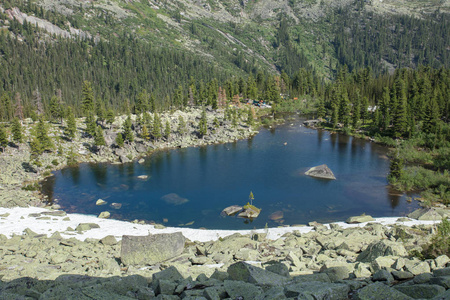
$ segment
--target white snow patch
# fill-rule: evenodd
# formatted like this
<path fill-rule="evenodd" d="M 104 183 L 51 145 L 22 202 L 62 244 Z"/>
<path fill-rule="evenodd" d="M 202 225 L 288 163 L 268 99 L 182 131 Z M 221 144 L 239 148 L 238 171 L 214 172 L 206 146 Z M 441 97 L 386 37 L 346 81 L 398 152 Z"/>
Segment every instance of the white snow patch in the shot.
<path fill-rule="evenodd" d="M 289 227 L 246 230 L 212 230 L 170 227 L 163 229 L 155 229 L 153 225 L 134 224 L 129 222 L 109 219 L 100 219 L 93 215 L 71 214 L 67 214 L 67 216 L 49 216 L 51 220 L 44 220 L 34 217 L 29 217 L 29 214 L 47 212 L 52 211 L 47 209 L 35 207 L 22 208 L 18 207 L 12 208 L 0 208 L 0 215 L 9 214 L 7 217 L 0 217 L 0 233 L 10 237 L 15 234 L 22 235 L 24 230 L 28 228 L 37 233 L 49 236 L 56 232 L 60 233 L 62 237 L 67 238 L 75 237 L 79 240 L 83 241 L 88 238 L 100 239 L 109 235 L 113 235 L 119 240 L 125 235 L 129 235 L 142 236 L 150 234 L 169 233 L 180 232 L 187 238 L 192 241 L 197 241 L 201 242 L 212 241 L 237 233 L 244 234 L 267 233 L 267 239 L 276 240 L 286 233 L 296 231 L 303 233 L 311 232 L 314 228 L 309 226 L 299 227 Z M 403 222 L 397 222 L 398 217 L 387 217 L 383 218 L 376 218 L 375 222 L 387 226 L 395 224 L 400 224 L 408 226 L 423 224 L 434 224 L 441 221 L 422 221 L 414 220 Z M 74 229 L 81 223 L 97 223 L 100 227 L 79 233 L 75 231 L 67 231 L 68 226 Z M 363 227 L 368 223 L 352 224 L 348 224 L 344 222 L 335 222 L 344 228 L 353 227 Z M 71 219 L 68 221 L 63 221 L 67 217 Z"/>

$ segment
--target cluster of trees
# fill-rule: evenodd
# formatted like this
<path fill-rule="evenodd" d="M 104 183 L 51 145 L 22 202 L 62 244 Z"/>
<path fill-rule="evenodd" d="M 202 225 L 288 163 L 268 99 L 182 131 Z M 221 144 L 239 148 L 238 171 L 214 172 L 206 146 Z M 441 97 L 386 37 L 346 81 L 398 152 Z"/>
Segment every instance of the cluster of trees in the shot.
<path fill-rule="evenodd" d="M 341 65 L 347 65 L 350 71 L 370 66 L 378 75 L 387 69 L 408 67 L 413 69 L 419 65 L 427 65 L 434 68 L 449 67 L 450 61 L 450 54 L 448 50 L 450 31 L 450 15 L 437 13 L 431 18 L 417 18 L 412 16 L 400 15 L 378 14 L 361 10 L 339 10 L 335 19 L 334 46 L 337 57 Z"/>

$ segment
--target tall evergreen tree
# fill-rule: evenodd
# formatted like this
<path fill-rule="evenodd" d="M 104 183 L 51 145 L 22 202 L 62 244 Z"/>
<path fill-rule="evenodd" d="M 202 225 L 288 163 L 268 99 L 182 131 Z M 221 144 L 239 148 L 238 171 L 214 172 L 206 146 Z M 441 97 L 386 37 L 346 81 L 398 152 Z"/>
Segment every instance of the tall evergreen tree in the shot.
<path fill-rule="evenodd" d="M 123 134 L 119 132 L 116 137 L 115 141 L 118 147 L 123 147 L 124 145 L 124 143 Z"/>
<path fill-rule="evenodd" d="M 6 133 L 5 129 L 3 125 L 0 125 L 0 148 L 2 148 L 2 152 L 5 152 L 5 149 L 8 144 L 7 134 Z"/>
<path fill-rule="evenodd" d="M 397 103 L 395 107 L 394 115 L 393 120 L 393 129 L 395 137 L 400 137 L 404 135 L 407 131 L 408 124 L 407 119 L 407 105 L 406 92 L 403 81 L 400 79 L 398 83 L 397 90 Z"/>
<path fill-rule="evenodd" d="M 42 151 L 51 151 L 54 147 L 54 145 L 51 138 L 49 137 L 48 132 L 48 127 L 43 117 L 40 117 L 38 122 L 35 128 L 36 133 L 36 137 L 42 148 Z"/>
<path fill-rule="evenodd" d="M 145 123 L 142 128 L 141 134 L 141 138 L 142 138 L 146 141 L 148 141 L 150 137 L 148 129 Z"/>
<path fill-rule="evenodd" d="M 22 125 L 17 117 L 15 117 L 12 122 L 11 126 L 11 130 L 13 141 L 17 143 L 22 143 L 23 139 Z"/>
<path fill-rule="evenodd" d="M 125 121 L 123 125 L 123 135 L 124 141 L 126 141 L 130 143 L 134 141 L 134 137 L 132 129 L 132 125 L 131 116 L 129 115 Z"/>
<path fill-rule="evenodd" d="M 178 118 L 178 125 L 177 132 L 182 136 L 184 136 L 186 132 L 187 128 L 186 127 L 186 123 L 182 115 L 181 114 Z"/>
<path fill-rule="evenodd" d="M 169 139 L 171 132 L 171 128 L 169 120 L 166 120 L 165 128 L 164 131 L 164 135 L 167 141 Z"/>
<path fill-rule="evenodd" d="M 108 110 L 106 114 L 106 122 L 111 125 L 110 126 L 111 128 L 113 121 L 114 123 L 115 117 L 114 112 L 111 108 L 109 109 Z"/>
<path fill-rule="evenodd" d="M 86 116 L 89 112 L 92 113 L 94 112 L 94 95 L 91 82 L 89 81 L 85 81 L 83 82 L 82 93 L 82 100 L 81 98 L 82 111 Z"/>
<path fill-rule="evenodd" d="M 207 120 L 206 111 L 204 107 L 201 114 L 201 118 L 199 122 L 199 135 L 203 138 L 207 133 Z"/>
<path fill-rule="evenodd" d="M 105 146 L 106 144 L 103 134 L 103 128 L 102 130 L 101 126 L 97 125 L 95 130 L 94 143 L 94 144 L 96 147 Z"/>
<path fill-rule="evenodd" d="M 55 95 L 51 97 L 49 106 L 51 118 L 54 120 L 59 119 L 61 116 L 61 108 L 59 102 L 59 100 L 56 95 Z"/>
<path fill-rule="evenodd" d="M 155 113 L 153 118 L 152 135 L 153 136 L 155 140 L 160 140 L 158 139 L 162 137 L 161 131 L 162 123 L 161 125 L 161 120 L 158 114 L 156 113 Z"/>
<path fill-rule="evenodd" d="M 67 125 L 64 130 L 64 133 L 66 137 L 72 140 L 75 138 L 76 130 L 77 130 L 76 126 L 76 122 L 75 117 L 73 111 L 71 107 L 68 107 L 67 114 Z"/>
<path fill-rule="evenodd" d="M 92 113 L 93 112 L 87 112 L 87 115 L 85 120 L 86 126 L 86 131 L 85 131 L 89 136 L 94 137 L 97 124 L 96 126 L 95 118 Z"/>
<path fill-rule="evenodd" d="M 423 128 L 424 132 L 429 133 L 435 133 L 436 131 L 440 115 L 439 114 L 439 108 L 437 104 L 436 99 L 435 97 L 432 97 L 426 107 L 425 114 L 424 113 Z"/>
<path fill-rule="evenodd" d="M 247 119 L 246 121 L 248 126 L 250 127 L 254 126 L 254 119 L 253 114 L 250 108 L 247 111 Z"/>

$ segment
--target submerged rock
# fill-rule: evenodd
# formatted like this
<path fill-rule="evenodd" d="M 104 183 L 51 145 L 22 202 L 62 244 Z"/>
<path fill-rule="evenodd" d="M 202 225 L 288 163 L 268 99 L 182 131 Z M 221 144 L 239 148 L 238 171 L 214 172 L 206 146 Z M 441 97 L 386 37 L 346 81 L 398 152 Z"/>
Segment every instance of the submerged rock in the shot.
<path fill-rule="evenodd" d="M 166 195 L 161 198 L 162 200 L 169 204 L 176 205 L 180 205 L 188 202 L 189 200 L 185 198 L 180 197 L 178 194 L 174 193 L 171 193 Z"/>
<path fill-rule="evenodd" d="M 336 178 L 333 173 L 328 167 L 326 164 L 325 164 L 311 168 L 304 174 L 312 177 L 327 179 L 335 180 Z"/>
<path fill-rule="evenodd" d="M 185 237 L 179 232 L 175 233 L 169 234 L 160 234 L 144 236 L 132 236 L 124 235 L 122 239 L 121 248 L 121 260 L 126 265 L 150 265 L 161 262 L 179 255 L 183 252 L 185 243 Z"/>
<path fill-rule="evenodd" d="M 98 217 L 99 218 L 106 219 L 110 218 L 110 213 L 108 211 L 104 211 L 103 213 L 102 211 Z"/>

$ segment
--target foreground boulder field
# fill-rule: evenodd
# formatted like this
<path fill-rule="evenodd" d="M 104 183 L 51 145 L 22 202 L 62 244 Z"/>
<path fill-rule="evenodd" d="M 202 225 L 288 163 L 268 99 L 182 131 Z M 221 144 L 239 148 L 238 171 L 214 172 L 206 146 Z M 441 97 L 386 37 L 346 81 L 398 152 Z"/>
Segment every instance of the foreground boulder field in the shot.
<path fill-rule="evenodd" d="M 385 226 L 375 223 L 369 223 L 362 227 L 343 228 L 337 224 L 324 225 L 314 222 L 314 230 L 304 234 L 295 230 L 275 240 L 266 239 L 267 233 L 243 235 L 237 233 L 215 241 L 203 242 L 189 241 L 181 233 L 148 235 L 143 237 L 124 236 L 121 241 L 112 236 L 81 241 L 74 238 L 64 239 L 58 232 L 49 237 L 35 233 L 28 228 L 22 235 L 14 235 L 10 238 L 0 234 L 0 298 L 7 299 L 208 299 L 450 299 L 450 258 L 444 255 L 436 258 L 422 261 L 408 254 L 430 242 L 435 225 L 420 225 L 409 227 L 401 225 Z M 94 230 L 97 224 L 80 224 L 78 231 Z"/>

